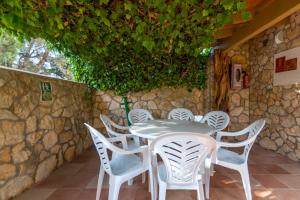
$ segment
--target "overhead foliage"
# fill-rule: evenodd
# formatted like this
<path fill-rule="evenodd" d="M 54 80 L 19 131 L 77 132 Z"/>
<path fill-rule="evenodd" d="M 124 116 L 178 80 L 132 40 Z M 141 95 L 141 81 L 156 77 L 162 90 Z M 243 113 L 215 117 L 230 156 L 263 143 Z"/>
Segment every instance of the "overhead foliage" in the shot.
<path fill-rule="evenodd" d="M 139 90 L 148 89 L 165 85 L 183 85 L 202 88 L 205 83 L 203 64 L 204 59 L 200 55 L 203 49 L 209 47 L 213 41 L 213 34 L 232 20 L 232 16 L 240 11 L 245 18 L 251 17 L 245 9 L 246 5 L 245 0 L 136 0 L 45 0 L 41 1 L 31 0 L 24 1 L 14 0 L 2 0 L 0 4 L 1 26 L 21 37 L 43 38 L 50 42 L 55 48 L 65 53 L 74 64 L 75 78 L 88 83 L 95 87 L 103 89 L 112 89 L 124 94 L 130 90 Z"/>

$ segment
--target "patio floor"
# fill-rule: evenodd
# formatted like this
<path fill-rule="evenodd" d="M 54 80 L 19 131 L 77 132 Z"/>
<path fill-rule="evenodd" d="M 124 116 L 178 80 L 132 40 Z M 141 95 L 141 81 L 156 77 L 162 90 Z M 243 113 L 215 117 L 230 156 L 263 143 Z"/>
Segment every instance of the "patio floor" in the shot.
<path fill-rule="evenodd" d="M 97 177 L 99 166 L 98 157 L 93 147 L 92 148 L 70 163 L 67 163 L 53 173 L 44 181 L 34 187 L 15 199 L 16 200 L 95 200 Z M 282 156 L 263 149 L 258 146 L 254 146 L 250 154 L 249 167 L 251 178 L 251 182 L 253 193 L 253 199 L 288 200 L 300 200 L 300 163 L 294 162 Z M 241 200 L 245 199 L 240 176 L 234 171 L 219 167 L 215 167 L 216 172 L 211 181 L 211 200 Z M 128 186 L 127 183 L 123 185 L 119 196 L 119 200 L 139 200 L 150 199 L 150 194 L 147 190 L 147 184 L 142 184 L 140 176 L 134 180 L 133 186 Z M 192 191 L 172 191 L 168 190 L 167 195 L 167 200 L 185 200 L 196 199 L 196 193 Z M 107 200 L 108 191 L 107 176 L 102 191 L 101 199 Z"/>

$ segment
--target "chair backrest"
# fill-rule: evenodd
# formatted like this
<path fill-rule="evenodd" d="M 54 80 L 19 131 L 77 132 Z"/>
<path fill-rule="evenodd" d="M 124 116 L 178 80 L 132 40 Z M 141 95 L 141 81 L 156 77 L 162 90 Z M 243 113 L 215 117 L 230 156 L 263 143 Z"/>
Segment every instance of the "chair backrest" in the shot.
<path fill-rule="evenodd" d="M 210 126 L 214 128 L 216 132 L 220 131 L 224 129 L 228 126 L 230 119 L 229 115 L 226 113 L 222 111 L 211 111 L 204 116 L 202 120 L 203 124 L 205 122 Z"/>
<path fill-rule="evenodd" d="M 171 110 L 168 115 L 168 119 L 185 120 L 189 120 L 193 121 L 194 120 L 194 116 L 192 112 L 190 110 L 183 108 L 176 108 L 172 110 Z"/>
<path fill-rule="evenodd" d="M 203 116 L 201 115 L 196 115 L 193 117 L 195 117 L 194 121 L 197 122 L 202 122 Z"/>
<path fill-rule="evenodd" d="M 111 120 L 112 119 L 109 119 L 106 115 L 100 114 L 100 118 L 102 122 L 106 129 L 107 133 L 109 137 L 114 137 L 114 135 L 110 133 L 113 131 L 113 124 Z"/>
<path fill-rule="evenodd" d="M 170 133 L 172 134 L 167 134 L 158 138 L 152 142 L 150 147 L 151 153 L 155 161 L 157 161 L 157 154 L 161 157 L 165 166 L 166 170 L 166 180 L 168 184 L 177 185 L 177 186 L 184 185 L 192 185 L 196 184 L 198 172 L 204 167 L 205 159 L 212 154 L 216 147 L 216 141 L 209 136 L 190 133 Z"/>
<path fill-rule="evenodd" d="M 247 127 L 245 129 L 246 134 L 248 131 L 248 137 L 246 141 L 248 141 L 248 143 L 244 148 L 243 155 L 247 161 L 249 154 L 249 153 L 255 141 L 255 140 L 259 134 L 262 130 L 265 124 L 265 120 L 263 119 L 259 119 L 261 120 L 257 120 Z"/>
<path fill-rule="evenodd" d="M 143 122 L 145 122 L 149 120 L 153 120 L 154 119 L 150 112 L 144 109 L 135 109 L 131 110 L 128 114 L 128 120 L 129 120 L 131 124 Z"/>
<path fill-rule="evenodd" d="M 103 168 L 107 173 L 111 175 L 112 174 L 110 165 L 110 161 L 108 156 L 107 149 L 110 149 L 110 147 L 112 144 L 98 131 L 96 129 L 85 123 L 85 125 L 88 129 L 90 133 L 95 146 L 97 151 L 100 158 L 101 164 Z"/>

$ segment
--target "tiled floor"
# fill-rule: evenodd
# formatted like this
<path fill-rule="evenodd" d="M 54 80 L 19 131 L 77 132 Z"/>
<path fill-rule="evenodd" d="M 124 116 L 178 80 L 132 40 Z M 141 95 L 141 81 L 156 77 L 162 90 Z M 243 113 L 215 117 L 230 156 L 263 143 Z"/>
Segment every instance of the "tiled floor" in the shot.
<path fill-rule="evenodd" d="M 57 170 L 52 174 L 43 182 L 16 198 L 15 200 L 94 200 L 96 191 L 97 175 L 99 167 L 98 158 L 94 149 L 90 149 L 71 163 L 66 164 Z M 258 146 L 254 146 L 250 155 L 249 166 L 251 177 L 251 182 L 253 193 L 253 199 L 284 200 L 300 200 L 300 164 L 272 152 L 264 150 Z M 241 181 L 239 174 L 234 171 L 219 167 L 215 167 L 216 172 L 211 181 L 211 200 L 243 200 L 245 199 Z M 150 194 L 147 190 L 147 184 L 142 184 L 140 176 L 134 180 L 134 186 L 123 185 L 119 196 L 119 200 L 139 200 L 150 199 Z M 167 200 L 185 200 L 196 199 L 196 193 L 192 191 L 167 191 Z M 107 177 L 103 187 L 101 199 L 106 200 L 108 193 L 108 184 Z"/>

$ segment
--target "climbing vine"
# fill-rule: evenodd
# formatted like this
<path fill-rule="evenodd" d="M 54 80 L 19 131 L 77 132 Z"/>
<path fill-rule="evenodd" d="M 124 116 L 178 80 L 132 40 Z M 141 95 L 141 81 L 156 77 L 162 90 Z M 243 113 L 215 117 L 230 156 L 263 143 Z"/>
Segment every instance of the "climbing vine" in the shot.
<path fill-rule="evenodd" d="M 73 71 L 77 80 L 88 83 L 92 86 L 104 90 L 111 89 L 123 94 L 131 90 L 135 91 L 154 88 L 163 85 L 177 85 L 200 88 L 205 86 L 205 59 L 201 54 L 204 48 L 209 47 L 214 41 L 213 34 L 220 29 L 227 23 L 231 22 L 233 15 L 240 13 L 246 21 L 251 15 L 245 10 L 246 6 L 245 0 L 136 0 L 34 0 L 20 1 L 16 0 L 1 0 L 0 5 L 0 26 L 22 38 L 42 38 L 46 40 L 56 49 L 64 53 L 73 64 Z"/>

